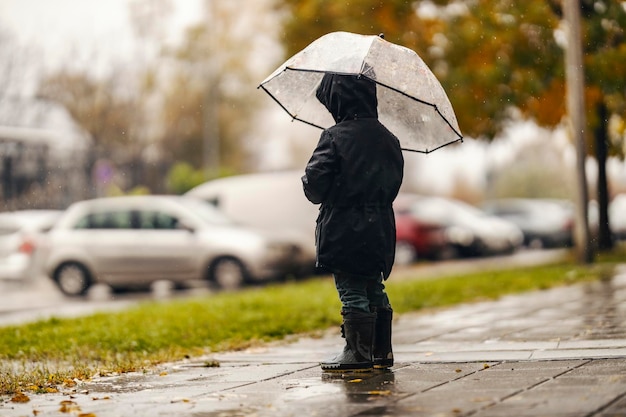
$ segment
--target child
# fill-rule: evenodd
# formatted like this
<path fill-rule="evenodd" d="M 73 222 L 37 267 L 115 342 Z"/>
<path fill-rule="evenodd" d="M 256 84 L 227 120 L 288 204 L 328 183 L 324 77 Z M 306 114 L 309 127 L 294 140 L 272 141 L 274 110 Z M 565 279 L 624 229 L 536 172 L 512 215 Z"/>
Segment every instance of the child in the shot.
<path fill-rule="evenodd" d="M 398 139 L 378 121 L 376 83 L 364 77 L 349 75 L 325 74 L 315 96 L 331 112 L 336 124 L 322 132 L 319 142 L 308 163 L 302 180 L 305 195 L 314 204 L 321 203 L 316 230 L 317 266 L 332 272 L 342 306 L 341 313 L 343 317 L 342 336 L 347 340 L 344 350 L 332 359 L 320 364 L 323 371 L 367 371 L 373 368 L 387 368 L 393 365 L 391 339 L 392 309 L 383 283 L 388 277 L 394 263 L 396 235 L 394 214 L 392 204 L 397 195 L 402 182 L 404 161 Z"/>

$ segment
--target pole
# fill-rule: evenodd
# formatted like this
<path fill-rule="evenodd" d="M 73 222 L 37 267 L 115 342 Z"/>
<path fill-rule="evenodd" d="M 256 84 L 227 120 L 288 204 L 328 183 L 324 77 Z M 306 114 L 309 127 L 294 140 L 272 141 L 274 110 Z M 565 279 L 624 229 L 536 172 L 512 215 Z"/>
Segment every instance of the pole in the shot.
<path fill-rule="evenodd" d="M 578 262 L 585 264 L 593 263 L 593 253 L 590 243 L 590 238 L 588 222 L 588 195 L 585 165 L 586 154 L 585 135 L 584 73 L 582 55 L 580 4 L 580 0 L 564 0 L 564 15 L 567 32 L 567 46 L 565 52 L 567 95 L 568 128 L 570 136 L 575 143 L 577 155 L 577 164 L 576 168 L 578 186 L 576 210 L 575 239 Z"/>
<path fill-rule="evenodd" d="M 208 90 L 205 95 L 203 114 L 203 160 L 205 181 L 219 176 L 220 160 L 219 120 L 218 106 L 219 106 L 218 86 L 214 83 L 208 86 Z M 218 79 L 216 77 L 208 79 Z"/>
<path fill-rule="evenodd" d="M 204 63 L 207 73 L 206 78 L 209 84 L 205 92 L 203 116 L 204 121 L 203 132 L 203 164 L 205 180 L 208 180 L 219 177 L 220 165 L 221 165 L 220 154 L 219 104 L 220 97 L 219 90 L 221 63 L 218 51 L 218 44 L 217 37 L 219 33 L 218 7 L 214 0 L 204 2 L 207 9 L 207 25 L 211 25 L 209 30 L 208 45 L 209 55 L 208 60 Z"/>

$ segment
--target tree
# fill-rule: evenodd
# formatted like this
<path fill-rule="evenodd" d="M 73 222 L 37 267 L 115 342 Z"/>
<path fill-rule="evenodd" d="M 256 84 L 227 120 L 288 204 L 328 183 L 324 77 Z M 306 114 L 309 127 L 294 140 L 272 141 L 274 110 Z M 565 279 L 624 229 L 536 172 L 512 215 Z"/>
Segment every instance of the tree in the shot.
<path fill-rule="evenodd" d="M 93 180 L 92 176 L 97 161 L 104 158 L 120 161 L 125 161 L 129 155 L 134 155 L 137 143 L 133 140 L 137 127 L 142 125 L 142 121 L 137 119 L 136 108 L 140 106 L 135 96 L 122 88 L 122 84 L 114 74 L 104 81 L 98 80 L 84 72 L 73 72 L 61 70 L 45 78 L 41 83 L 39 89 L 39 96 L 61 103 L 65 107 L 78 124 L 90 134 L 94 143 L 93 152 L 87 167 L 86 176 Z M 95 193 L 96 187 L 93 183 L 92 192 Z"/>
<path fill-rule="evenodd" d="M 565 89 L 562 48 L 559 44 L 561 14 L 560 2 L 535 0 L 524 2 L 505 0 L 482 0 L 469 3 L 467 13 L 462 13 L 449 20 L 445 33 L 449 40 L 443 60 L 455 69 L 448 74 L 441 74 L 445 86 L 461 84 L 473 92 L 464 99 L 453 94 L 452 103 L 463 110 L 459 120 L 466 133 L 493 137 L 498 128 L 497 124 L 507 119 L 506 110 L 513 106 L 521 109 L 525 117 L 535 119 L 540 125 L 553 126 L 559 124 L 565 113 Z M 626 41 L 623 29 L 626 25 L 626 12 L 620 2 L 609 2 L 594 0 L 582 0 L 581 5 L 583 20 L 584 60 L 586 77 L 585 92 L 587 108 L 588 132 L 594 132 L 586 138 L 588 151 L 595 154 L 599 168 L 597 191 L 600 215 L 599 246 L 602 250 L 611 247 L 610 231 L 608 227 L 608 190 L 605 166 L 608 152 L 617 153 L 618 147 L 609 148 L 607 124 L 611 116 L 624 120 L 623 80 L 626 73 Z M 482 103 L 484 106 L 471 106 L 471 101 Z M 510 50 L 501 53 L 503 47 Z M 487 79 L 495 74 L 494 80 Z M 490 50 L 499 52 L 483 53 Z M 497 59 L 484 59 L 490 56 Z"/>
<path fill-rule="evenodd" d="M 462 132 L 468 136 L 492 140 L 519 110 L 524 118 L 532 119 L 542 126 L 553 127 L 560 124 L 565 114 L 565 83 L 560 6 L 560 0 L 473 0 L 464 2 L 439 0 L 409 2 L 399 1 L 383 2 L 363 0 L 349 4 L 324 0 L 283 0 L 294 16 L 286 26 L 284 41 L 290 54 L 298 50 L 321 34 L 337 30 L 350 30 L 363 33 L 386 32 L 386 39 L 414 49 L 434 71 L 448 93 L 457 115 Z M 607 137 L 616 138 L 620 149 L 623 142 L 623 132 L 611 132 L 607 124 L 609 120 L 618 120 L 622 126 L 626 117 L 623 90 L 626 77 L 626 40 L 624 34 L 626 18 L 623 2 L 599 0 L 580 0 L 583 19 L 584 56 L 586 80 L 585 90 L 589 131 L 595 133 L 595 144 L 590 136 L 587 143 L 588 152 L 608 146 L 608 152 L 616 154 L 617 148 Z M 600 171 L 598 188 L 601 224 L 608 225 L 606 176 Z M 605 160 L 601 151 L 597 156 L 600 168 L 604 170 Z M 607 235 L 600 238 L 603 246 Z"/>
<path fill-rule="evenodd" d="M 626 103 L 624 99 L 624 80 L 626 76 L 626 67 L 623 63 L 626 58 L 626 11 L 622 2 L 583 0 L 581 6 L 585 22 L 584 44 L 585 68 L 587 74 L 586 85 L 587 116 L 593 137 L 591 145 L 598 163 L 598 174 L 597 195 L 599 211 L 599 239 L 598 244 L 600 249 L 610 249 L 613 245 L 609 223 L 608 212 L 609 192 L 606 171 L 606 162 L 609 154 L 617 155 L 624 159 L 622 143 L 611 143 L 609 136 L 609 119 L 613 117 L 623 120 L 626 114 Z"/>
<path fill-rule="evenodd" d="M 359 0 L 351 2 L 345 2 L 329 0 L 283 0 L 287 15 L 292 16 L 286 20 L 282 39 L 287 55 L 291 56 L 319 37 L 327 33 L 335 31 L 347 31 L 365 34 L 385 34 L 385 39 L 411 48 L 422 54 L 426 52 L 428 45 L 425 41 L 433 36 L 439 26 L 437 21 L 423 20 L 415 11 L 415 5 L 421 2 L 409 2 L 402 0 L 381 1 L 377 0 Z"/>
<path fill-rule="evenodd" d="M 259 67 L 253 53 L 259 53 L 258 42 L 264 39 L 262 34 L 270 30 L 271 20 L 256 18 L 271 8 L 273 0 L 259 1 L 248 1 L 244 4 L 222 0 L 206 0 L 205 5 L 205 15 L 202 22 L 189 28 L 180 47 L 168 52 L 168 56 L 173 57 L 175 61 L 174 75 L 169 78 L 163 112 L 165 124 L 164 144 L 172 159 L 189 161 L 195 167 L 203 167 L 208 177 L 219 176 L 222 171 L 239 172 L 245 170 L 254 155 L 242 140 L 253 127 L 251 123 L 253 113 L 262 96 L 255 91 L 264 69 Z"/>
<path fill-rule="evenodd" d="M 566 93 L 567 111 L 567 123 L 569 134 L 575 145 L 577 159 L 576 168 L 578 183 L 578 191 L 576 209 L 575 240 L 578 260 L 583 263 L 592 263 L 594 254 L 591 246 L 588 222 L 588 203 L 587 180 L 585 165 L 586 158 L 585 145 L 585 136 L 586 124 L 585 120 L 584 79 L 584 69 L 583 65 L 580 8 L 578 0 L 564 0 L 564 20 L 566 39 L 565 54 L 567 95 Z"/>

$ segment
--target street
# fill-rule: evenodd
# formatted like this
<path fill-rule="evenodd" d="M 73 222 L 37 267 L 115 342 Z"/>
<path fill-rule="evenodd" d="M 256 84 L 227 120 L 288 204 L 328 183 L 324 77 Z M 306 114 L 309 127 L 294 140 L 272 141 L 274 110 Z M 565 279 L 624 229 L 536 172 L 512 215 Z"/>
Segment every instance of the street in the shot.
<path fill-rule="evenodd" d="M 72 317 L 89 314 L 100 311 L 112 311 L 124 309 L 141 301 L 194 296 L 200 294 L 206 294 L 211 291 L 207 286 L 199 285 L 189 289 L 173 291 L 169 282 L 158 282 L 147 292 L 112 293 L 108 287 L 101 285 L 94 286 L 85 298 L 70 298 L 63 295 L 49 278 L 41 276 L 28 283 L 21 283 L 0 281 L 0 325 L 18 324 L 53 317 Z M 390 278 L 396 280 L 434 277 L 460 273 L 475 272 L 502 267 L 529 266 L 549 262 L 564 256 L 567 250 L 521 250 L 512 255 L 493 257 L 451 260 L 443 262 L 419 263 L 409 266 L 395 268 Z"/>

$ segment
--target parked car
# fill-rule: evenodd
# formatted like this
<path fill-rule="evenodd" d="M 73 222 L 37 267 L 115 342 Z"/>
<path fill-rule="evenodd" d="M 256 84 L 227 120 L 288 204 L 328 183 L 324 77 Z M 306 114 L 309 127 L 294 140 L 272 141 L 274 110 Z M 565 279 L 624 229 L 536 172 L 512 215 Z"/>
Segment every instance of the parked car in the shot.
<path fill-rule="evenodd" d="M 436 260 L 445 259 L 452 256 L 446 246 L 445 233 L 445 228 L 439 225 L 420 221 L 410 215 L 404 214 L 396 215 L 396 233 L 397 237 L 396 244 L 395 263 L 399 265 L 406 265 L 420 259 Z"/>
<path fill-rule="evenodd" d="M 45 237 L 45 233 L 51 228 L 62 212 L 57 210 L 21 210 L 17 211 L 5 212 L 0 213 L 0 279 L 23 282 L 35 278 L 37 273 L 40 269 L 40 245 Z"/>
<path fill-rule="evenodd" d="M 395 263 L 398 265 L 408 265 L 419 259 L 435 260 L 444 259 L 450 256 L 450 252 L 447 249 L 445 234 L 445 227 L 439 224 L 422 221 L 410 213 L 409 207 L 405 206 L 402 196 L 395 201 L 394 208 L 396 231 L 396 244 Z"/>
<path fill-rule="evenodd" d="M 235 224 L 214 207 L 202 201 L 188 197 L 164 196 L 125 196 L 90 200 L 73 203 L 48 234 L 45 261 L 45 271 L 66 295 L 75 296 L 84 295 L 94 283 L 105 283 L 115 289 L 125 289 L 133 287 L 146 287 L 156 281 L 167 280 L 176 284 L 205 279 L 223 288 L 235 288 L 247 282 L 272 280 L 289 274 L 295 269 L 300 249 L 293 241 L 275 234 L 264 233 Z"/>
<path fill-rule="evenodd" d="M 396 200 L 408 207 L 408 211 L 415 219 L 432 224 L 437 224 L 445 228 L 446 257 L 482 256 L 513 253 L 520 247 L 523 241 L 523 235 L 521 231 L 515 224 L 488 214 L 477 208 L 461 201 L 450 198 L 409 194 L 404 194 Z"/>
<path fill-rule="evenodd" d="M 571 247 L 573 243 L 574 227 L 575 221 L 573 208 L 569 202 L 564 202 L 551 199 L 510 198 L 489 201 L 484 204 L 483 208 L 486 212 L 514 223 L 521 229 L 524 235 L 524 245 L 529 247 L 540 248 Z"/>
<path fill-rule="evenodd" d="M 206 182 L 190 190 L 186 195 L 201 199 L 214 205 L 229 217 L 239 224 L 264 230 L 279 231 L 286 234 L 290 234 L 292 238 L 299 241 L 302 249 L 302 261 L 303 269 L 299 275 L 307 275 L 313 272 L 315 264 L 315 233 L 316 219 L 319 212 L 319 206 L 310 203 L 306 198 L 303 191 L 301 179 L 303 173 L 299 171 L 282 171 L 278 172 L 247 174 L 217 179 Z"/>

